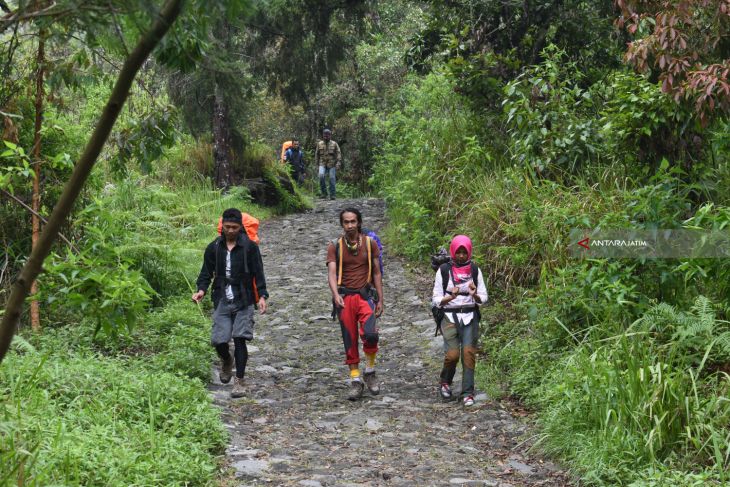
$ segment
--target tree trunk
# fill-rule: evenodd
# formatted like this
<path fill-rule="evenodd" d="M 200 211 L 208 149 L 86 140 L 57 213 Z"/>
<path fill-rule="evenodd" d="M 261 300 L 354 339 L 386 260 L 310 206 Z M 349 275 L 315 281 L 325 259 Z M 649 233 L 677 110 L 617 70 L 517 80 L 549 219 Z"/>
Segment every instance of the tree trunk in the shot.
<path fill-rule="evenodd" d="M 232 185 L 231 169 L 230 122 L 228 108 L 223 91 L 219 83 L 219 75 L 215 73 L 214 102 L 212 128 L 214 143 L 214 168 L 215 182 L 217 187 L 226 190 Z M 219 23 L 218 29 L 224 44 L 223 48 L 224 52 L 228 52 L 230 27 L 225 19 Z"/>
<path fill-rule="evenodd" d="M 231 167 L 230 130 L 227 106 L 218 84 L 216 81 L 215 90 L 215 95 L 213 121 L 214 155 L 214 170 L 216 186 L 223 189 L 229 188 L 231 184 Z"/>
<path fill-rule="evenodd" d="M 108 101 L 95 128 L 62 193 L 29 258 L 12 288 L 0 326 L 0 364 L 7 353 L 18 325 L 23 305 L 30 289 L 30 285 L 37 277 L 56 237 L 63 223 L 70 213 L 103 147 L 128 96 L 132 82 L 143 63 L 168 30 L 180 12 L 183 0 L 167 0 L 149 31 L 144 34 L 135 48 L 124 63 Z"/>
<path fill-rule="evenodd" d="M 38 217 L 38 213 L 40 209 L 40 175 L 41 167 L 40 162 L 42 121 L 43 117 L 44 85 L 44 64 L 45 32 L 42 28 L 39 34 L 39 40 L 37 56 L 37 65 L 35 111 L 34 142 L 32 150 L 34 177 L 33 177 L 32 200 L 31 207 L 34 213 L 31 214 L 32 226 L 32 249 L 36 248 L 40 232 L 40 222 Z M 30 315 L 31 326 L 34 331 L 40 332 L 40 309 L 38 300 L 31 300 Z M 37 293 L 37 279 L 31 283 L 30 295 L 33 296 Z"/>

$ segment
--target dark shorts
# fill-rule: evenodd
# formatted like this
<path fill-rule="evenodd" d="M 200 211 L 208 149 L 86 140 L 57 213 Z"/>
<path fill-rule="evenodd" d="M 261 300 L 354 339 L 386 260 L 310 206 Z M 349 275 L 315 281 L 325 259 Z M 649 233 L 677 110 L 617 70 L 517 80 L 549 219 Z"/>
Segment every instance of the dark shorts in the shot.
<path fill-rule="evenodd" d="M 244 307 L 238 302 L 230 302 L 223 297 L 219 302 L 213 314 L 213 321 L 211 335 L 211 344 L 214 346 L 224 343 L 228 343 L 232 337 L 241 337 L 247 340 L 253 339 L 254 322 L 253 318 L 254 312 L 254 305 Z"/>

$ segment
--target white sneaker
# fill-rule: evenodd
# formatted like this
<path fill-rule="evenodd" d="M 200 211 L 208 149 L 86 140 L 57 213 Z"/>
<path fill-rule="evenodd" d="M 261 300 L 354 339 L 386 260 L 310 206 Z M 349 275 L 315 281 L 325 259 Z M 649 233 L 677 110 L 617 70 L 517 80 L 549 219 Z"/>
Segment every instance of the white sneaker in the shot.
<path fill-rule="evenodd" d="M 442 399 L 447 400 L 447 399 L 451 399 L 452 395 L 452 392 L 448 383 L 441 383 L 440 386 L 439 391 Z"/>
<path fill-rule="evenodd" d="M 469 395 L 464 397 L 463 402 L 464 406 L 470 407 L 468 406 L 473 406 L 475 402 L 474 397 L 471 395 Z"/>

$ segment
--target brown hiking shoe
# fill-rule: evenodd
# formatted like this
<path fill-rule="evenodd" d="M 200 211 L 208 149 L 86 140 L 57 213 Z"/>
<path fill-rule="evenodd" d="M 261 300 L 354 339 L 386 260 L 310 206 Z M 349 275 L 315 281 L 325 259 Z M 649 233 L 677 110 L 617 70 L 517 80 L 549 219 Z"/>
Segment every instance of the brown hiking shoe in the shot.
<path fill-rule="evenodd" d="M 244 378 L 240 378 L 236 377 L 234 380 L 234 384 L 231 393 L 231 398 L 239 398 L 244 397 L 245 393 L 244 384 Z"/>
<path fill-rule="evenodd" d="M 219 378 L 221 382 L 225 384 L 229 383 L 233 374 L 232 371 L 234 363 L 233 357 L 229 357 L 229 360 L 223 360 L 221 365 L 221 369 L 219 374 Z"/>
<path fill-rule="evenodd" d="M 371 372 L 364 372 L 364 382 L 371 394 L 376 395 L 380 393 L 380 387 L 376 375 L 375 371 Z"/>
<path fill-rule="evenodd" d="M 351 380 L 350 391 L 348 395 L 348 400 L 352 401 L 356 400 L 363 396 L 364 385 L 361 379 L 359 377 Z"/>

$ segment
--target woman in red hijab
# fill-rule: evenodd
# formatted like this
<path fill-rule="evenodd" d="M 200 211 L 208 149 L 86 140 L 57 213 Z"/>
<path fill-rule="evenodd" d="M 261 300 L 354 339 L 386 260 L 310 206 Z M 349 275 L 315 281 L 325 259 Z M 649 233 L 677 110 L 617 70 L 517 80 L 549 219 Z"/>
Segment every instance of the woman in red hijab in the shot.
<path fill-rule="evenodd" d="M 443 309 L 444 317 L 441 326 L 444 343 L 445 358 L 440 378 L 440 396 L 447 401 L 453 397 L 451 387 L 459 359 L 462 361 L 462 382 L 461 395 L 464 406 L 472 406 L 474 402 L 474 374 L 476 362 L 477 343 L 479 336 L 479 306 L 487 302 L 488 296 L 482 272 L 471 260 L 472 250 L 472 242 L 467 236 L 459 235 L 454 237 L 450 245 L 451 262 L 442 265 L 436 273 L 433 291 L 433 305 Z"/>

